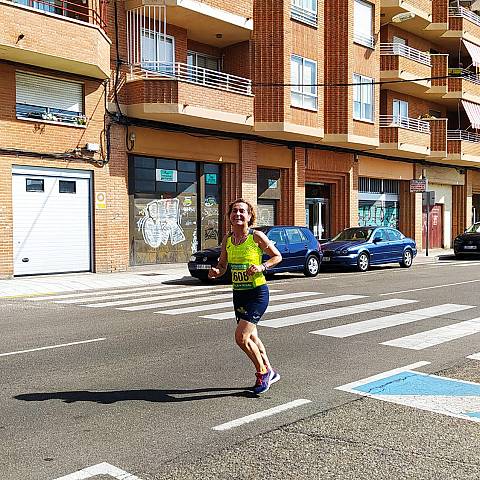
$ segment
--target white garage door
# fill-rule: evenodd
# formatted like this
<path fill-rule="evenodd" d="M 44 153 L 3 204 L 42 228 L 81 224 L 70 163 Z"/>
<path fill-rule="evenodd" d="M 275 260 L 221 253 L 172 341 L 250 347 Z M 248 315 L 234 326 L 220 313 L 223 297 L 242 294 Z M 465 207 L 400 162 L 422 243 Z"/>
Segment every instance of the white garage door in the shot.
<path fill-rule="evenodd" d="M 90 191 L 91 173 L 80 171 L 14 166 L 12 179 L 14 275 L 23 275 L 87 271 L 91 271 L 91 234 Z"/>

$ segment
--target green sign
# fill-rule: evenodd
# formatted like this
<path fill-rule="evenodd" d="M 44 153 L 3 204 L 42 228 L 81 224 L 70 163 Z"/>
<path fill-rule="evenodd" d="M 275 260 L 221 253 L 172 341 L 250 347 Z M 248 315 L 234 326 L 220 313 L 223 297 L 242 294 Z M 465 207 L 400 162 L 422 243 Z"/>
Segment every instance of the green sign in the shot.
<path fill-rule="evenodd" d="M 205 174 L 205 182 L 206 184 L 215 185 L 217 184 L 217 174 Z"/>
<path fill-rule="evenodd" d="M 156 180 L 158 181 L 167 182 L 174 183 L 172 182 L 177 182 L 177 171 L 175 170 L 157 169 L 156 172 Z"/>

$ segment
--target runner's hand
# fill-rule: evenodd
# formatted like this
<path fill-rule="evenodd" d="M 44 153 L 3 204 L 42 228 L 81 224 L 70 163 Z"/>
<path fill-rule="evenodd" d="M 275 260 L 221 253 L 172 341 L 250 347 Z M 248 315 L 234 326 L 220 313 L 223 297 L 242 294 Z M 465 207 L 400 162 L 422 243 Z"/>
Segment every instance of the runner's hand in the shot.
<path fill-rule="evenodd" d="M 218 278 L 220 275 L 220 269 L 213 267 L 208 271 L 208 278 L 213 279 Z"/>
<path fill-rule="evenodd" d="M 263 266 L 261 265 L 254 265 L 252 264 L 246 271 L 247 275 L 249 275 L 250 276 L 256 274 L 254 273 L 259 273 L 264 271 Z"/>

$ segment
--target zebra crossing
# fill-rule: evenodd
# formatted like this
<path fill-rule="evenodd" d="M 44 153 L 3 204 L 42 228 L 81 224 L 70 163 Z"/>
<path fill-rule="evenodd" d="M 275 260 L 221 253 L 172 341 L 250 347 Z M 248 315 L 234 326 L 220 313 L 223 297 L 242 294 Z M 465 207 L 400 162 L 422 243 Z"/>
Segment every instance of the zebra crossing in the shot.
<path fill-rule="evenodd" d="M 421 350 L 480 333 L 480 318 L 473 315 L 471 319 L 428 330 L 422 329 L 422 321 L 438 317 L 445 321 L 445 317 L 456 313 L 480 308 L 480 306 L 447 303 L 430 306 L 422 306 L 419 300 L 400 298 L 377 299 L 364 295 L 353 294 L 329 295 L 313 291 L 293 292 L 286 292 L 281 289 L 282 285 L 270 290 L 270 305 L 260 326 L 275 329 L 279 329 L 301 325 L 317 327 L 325 320 L 338 321 L 336 325 L 309 331 L 312 335 L 345 339 L 380 331 L 390 338 L 378 344 L 412 350 Z M 153 286 L 139 287 L 39 296 L 28 298 L 30 302 L 46 302 L 97 309 L 108 308 L 130 313 L 150 312 L 156 315 L 176 316 L 194 314 L 207 321 L 224 321 L 234 319 L 231 297 L 231 287 L 214 285 L 185 285 L 160 284 Z M 395 327 L 407 324 L 418 326 L 419 333 L 394 338 Z M 399 313 L 381 315 L 387 310 L 396 307 L 409 310 Z M 355 316 L 359 314 L 372 316 L 366 320 L 352 321 Z"/>

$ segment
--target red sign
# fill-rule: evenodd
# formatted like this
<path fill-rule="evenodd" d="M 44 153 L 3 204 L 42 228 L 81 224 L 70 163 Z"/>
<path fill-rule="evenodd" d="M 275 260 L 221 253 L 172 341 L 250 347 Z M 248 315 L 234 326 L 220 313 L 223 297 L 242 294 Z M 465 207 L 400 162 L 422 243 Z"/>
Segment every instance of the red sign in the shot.
<path fill-rule="evenodd" d="M 411 180 L 410 181 L 410 192 L 423 192 L 427 191 L 428 187 L 428 179 L 413 179 Z"/>

